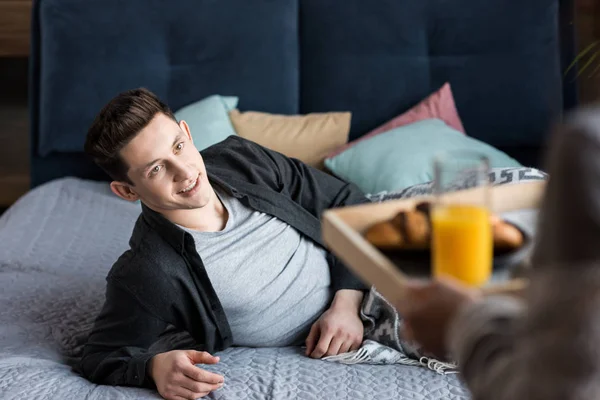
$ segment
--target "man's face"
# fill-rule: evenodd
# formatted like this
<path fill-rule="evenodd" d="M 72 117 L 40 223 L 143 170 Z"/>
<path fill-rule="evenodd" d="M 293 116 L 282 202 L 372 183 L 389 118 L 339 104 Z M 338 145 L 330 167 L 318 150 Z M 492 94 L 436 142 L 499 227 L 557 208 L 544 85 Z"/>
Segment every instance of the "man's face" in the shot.
<path fill-rule="evenodd" d="M 208 204 L 213 192 L 208 180 L 202 157 L 193 144 L 188 125 L 183 121 L 179 124 L 160 112 L 153 118 L 151 122 L 130 141 L 121 151 L 121 156 L 129 167 L 128 175 L 134 186 L 114 182 L 111 186 L 117 194 L 130 200 L 140 200 L 149 207 L 159 212 L 166 212 L 175 210 L 201 208 Z"/>

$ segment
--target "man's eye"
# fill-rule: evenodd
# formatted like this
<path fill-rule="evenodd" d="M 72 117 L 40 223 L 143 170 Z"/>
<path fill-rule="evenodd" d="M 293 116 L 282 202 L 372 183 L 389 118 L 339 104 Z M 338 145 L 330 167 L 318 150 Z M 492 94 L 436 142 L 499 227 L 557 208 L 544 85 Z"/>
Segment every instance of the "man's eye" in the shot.
<path fill-rule="evenodd" d="M 155 175 L 157 173 L 161 170 L 161 167 L 157 165 L 153 168 L 152 169 L 150 173 L 152 174 L 150 175 Z"/>
<path fill-rule="evenodd" d="M 178 151 L 182 150 L 184 146 L 183 142 L 179 142 L 181 143 L 177 144 L 176 148 Z"/>

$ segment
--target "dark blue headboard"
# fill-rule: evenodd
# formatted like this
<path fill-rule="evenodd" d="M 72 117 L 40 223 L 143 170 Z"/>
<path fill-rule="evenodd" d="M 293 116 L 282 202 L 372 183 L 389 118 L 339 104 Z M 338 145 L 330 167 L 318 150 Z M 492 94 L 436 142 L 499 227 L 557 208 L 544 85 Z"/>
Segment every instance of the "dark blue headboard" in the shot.
<path fill-rule="evenodd" d="M 562 79 L 562 71 L 573 57 L 572 2 L 553 0 L 488 0 L 480 3 L 469 0 L 133 0 L 39 0 L 34 3 L 31 63 L 31 129 L 32 185 L 67 175 L 104 180 L 104 175 L 83 156 L 82 147 L 87 129 L 99 109 L 118 92 L 140 86 L 149 87 L 175 109 L 214 93 L 239 96 L 239 109 L 289 114 L 340 110 L 353 112 L 351 138 L 356 138 L 420 101 L 447 81 L 451 83 L 459 112 L 468 134 L 505 150 L 527 164 L 535 164 L 550 124 L 575 101 L 574 82 Z"/>

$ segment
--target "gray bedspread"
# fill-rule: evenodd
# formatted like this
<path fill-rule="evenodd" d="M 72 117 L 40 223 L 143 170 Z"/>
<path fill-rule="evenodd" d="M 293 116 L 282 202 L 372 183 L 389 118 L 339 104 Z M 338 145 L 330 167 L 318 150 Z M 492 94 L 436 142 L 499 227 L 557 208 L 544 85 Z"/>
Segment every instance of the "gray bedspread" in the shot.
<path fill-rule="evenodd" d="M 159 398 L 156 392 L 144 389 L 93 385 L 72 371 L 71 367 L 80 353 L 83 342 L 103 301 L 106 274 L 117 256 L 126 249 L 131 230 L 141 206 L 120 200 L 111 194 L 107 184 L 64 178 L 37 188 L 22 198 L 0 218 L 0 399 L 150 399 Z M 216 399 L 465 399 L 469 396 L 456 376 L 443 376 L 423 368 L 404 366 L 341 365 L 304 357 L 300 348 L 277 348 L 265 349 L 233 348 L 219 354 L 222 362 L 209 368 L 225 375 L 225 386 L 210 396 Z"/>

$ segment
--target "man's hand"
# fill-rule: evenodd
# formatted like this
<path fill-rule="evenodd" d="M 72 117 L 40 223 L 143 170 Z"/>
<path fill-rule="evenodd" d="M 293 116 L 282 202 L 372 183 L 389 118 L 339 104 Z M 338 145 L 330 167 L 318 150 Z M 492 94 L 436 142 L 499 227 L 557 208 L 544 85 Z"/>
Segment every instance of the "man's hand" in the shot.
<path fill-rule="evenodd" d="M 157 387 L 159 394 L 164 398 L 168 400 L 184 400 L 182 399 L 194 400 L 208 395 L 210 392 L 222 387 L 224 380 L 222 376 L 206 371 L 195 366 L 196 363 L 209 364 L 216 364 L 220 359 L 207 353 L 191 350 L 175 350 L 168 352 L 158 354 L 152 358 L 149 368 L 150 373 Z"/>
<path fill-rule="evenodd" d="M 448 279 L 441 279 L 428 282 L 411 283 L 408 287 L 406 295 L 401 304 L 396 305 L 404 320 L 405 326 L 404 334 L 406 339 L 415 340 L 423 346 L 424 350 L 443 360 L 446 356 L 446 338 L 451 322 L 462 306 L 477 301 L 481 296 L 481 292 L 476 289 L 469 288 L 457 281 Z"/>
<path fill-rule="evenodd" d="M 363 325 L 359 315 L 359 309 L 363 296 L 363 292 L 352 290 L 339 290 L 336 294 L 330 308 L 314 323 L 306 340 L 306 355 L 315 358 L 320 358 L 324 356 L 330 356 L 358 349 L 362 342 L 363 336 Z"/>

